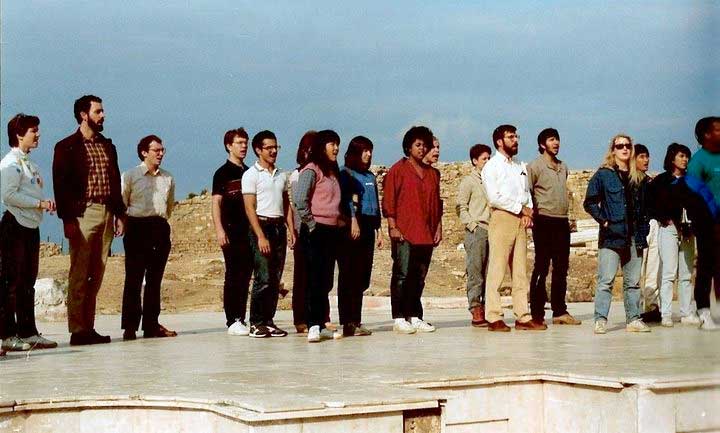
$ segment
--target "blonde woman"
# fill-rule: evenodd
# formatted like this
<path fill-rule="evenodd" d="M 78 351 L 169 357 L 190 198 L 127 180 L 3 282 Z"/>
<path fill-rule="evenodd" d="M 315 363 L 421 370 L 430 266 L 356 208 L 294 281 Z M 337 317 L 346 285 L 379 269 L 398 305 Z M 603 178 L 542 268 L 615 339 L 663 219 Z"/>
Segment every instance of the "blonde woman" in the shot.
<path fill-rule="evenodd" d="M 599 242 L 597 283 L 595 295 L 595 322 L 594 331 L 597 335 L 606 333 L 607 319 L 612 298 L 612 288 L 618 266 L 622 266 L 624 303 L 626 315 L 626 331 L 631 332 L 650 332 L 649 328 L 640 317 L 640 291 L 639 284 L 642 262 L 642 249 L 647 246 L 646 238 L 649 228 L 645 200 L 645 192 L 647 188 L 647 180 L 644 173 L 638 171 L 635 164 L 632 138 L 622 133 L 612 138 L 602 164 L 589 182 L 583 207 L 599 224 Z"/>

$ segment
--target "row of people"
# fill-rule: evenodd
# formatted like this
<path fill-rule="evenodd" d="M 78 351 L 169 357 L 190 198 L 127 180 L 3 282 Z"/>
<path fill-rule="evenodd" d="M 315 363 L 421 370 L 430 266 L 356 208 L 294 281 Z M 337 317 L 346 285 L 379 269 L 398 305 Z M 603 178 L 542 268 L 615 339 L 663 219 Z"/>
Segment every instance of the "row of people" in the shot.
<path fill-rule="evenodd" d="M 250 143 L 258 161 L 251 167 L 244 165 L 249 137 L 243 128 L 226 132 L 223 143 L 229 159 L 213 176 L 213 220 L 226 265 L 224 304 L 229 334 L 267 337 L 288 335 L 274 323 L 287 245 L 295 251 L 293 310 L 297 332 L 307 331 L 310 343 L 329 336 L 329 292 L 332 288 L 335 262 L 341 268 L 338 289 L 341 329 L 333 336 L 370 335 L 361 322 L 362 294 L 369 286 L 375 242 L 381 245 L 380 212 L 387 218 L 392 251 L 391 303 L 395 331 L 404 333 L 431 332 L 436 328 L 423 319 L 421 297 L 434 247 L 442 240 L 442 203 L 439 190 L 439 171 L 431 166 L 439 154 L 439 143 L 427 127 L 413 127 L 403 137 L 403 156 L 385 176 L 382 204 L 378 198 L 376 178 L 370 171 L 373 144 L 362 135 L 350 141 L 342 170 L 336 162 L 341 138 L 332 130 L 306 133 L 297 152 L 298 169 L 288 178 L 275 164 L 280 147 L 272 131 L 260 131 Z M 165 152 L 161 139 L 154 135 L 143 138 L 136 149 L 142 164 L 120 175 L 114 144 L 101 134 L 105 117 L 101 99 L 88 94 L 75 102 L 74 114 L 80 126 L 76 132 L 56 145 L 52 167 L 56 202 L 42 198 L 42 177 L 28 156 L 39 140 L 39 118 L 18 114 L 7 126 L 12 151 L 3 159 L 3 200 L 8 208 L 2 223 L 2 348 L 14 350 L 57 345 L 36 332 L 33 309 L 41 211 L 58 212 L 70 245 L 71 262 L 67 305 L 71 346 L 110 342 L 94 330 L 95 303 L 112 237 L 124 235 L 126 278 L 123 297 L 122 322 L 124 340 L 134 339 L 141 320 L 145 338 L 177 335 L 158 323 L 161 281 L 170 248 L 170 230 L 167 222 L 174 204 L 174 179 L 160 165 Z M 545 282 L 552 262 L 551 304 L 554 324 L 581 324 L 566 311 L 565 299 L 570 237 L 566 165 L 557 158 L 561 139 L 555 129 L 545 129 L 538 138 L 540 157 L 528 165 L 517 162 L 518 136 L 513 125 L 502 125 L 493 132 L 495 156 L 486 145 L 474 145 L 469 154 L 475 171 L 461 181 L 456 208 L 466 230 L 468 297 L 473 326 L 488 326 L 491 331 L 510 331 L 502 319 L 499 290 L 508 264 L 511 270 L 516 329 L 544 330 Z M 709 289 L 718 256 L 712 241 L 717 235 L 717 117 L 700 120 L 695 132 L 702 147 L 695 171 L 686 179 L 676 156 L 689 158 L 689 148 L 673 147 L 671 180 L 661 175 L 654 184 L 637 167 L 641 162 L 628 135 L 614 136 L 601 168 L 590 180 L 584 206 L 600 225 L 600 245 L 594 331 L 604 333 L 611 296 L 610 291 L 618 265 L 622 264 L 629 331 L 649 331 L 639 312 L 640 266 L 651 214 L 661 223 L 663 238 L 684 239 L 681 285 L 681 312 L 684 321 L 715 327 L 709 314 Z M 698 321 L 688 309 L 687 275 L 690 226 L 698 234 L 699 264 L 695 295 L 701 315 Z M 662 240 L 665 276 L 661 293 L 662 324 L 670 326 L 672 241 Z M 532 228 L 536 251 L 536 266 L 528 282 L 525 260 L 527 228 Z M 250 298 L 250 327 L 245 321 L 250 276 L 255 275 Z M 653 206 L 649 203 L 683 203 L 679 220 L 676 207 Z M 658 198 L 672 189 L 672 201 Z M 139 297 L 145 279 L 144 300 Z"/>

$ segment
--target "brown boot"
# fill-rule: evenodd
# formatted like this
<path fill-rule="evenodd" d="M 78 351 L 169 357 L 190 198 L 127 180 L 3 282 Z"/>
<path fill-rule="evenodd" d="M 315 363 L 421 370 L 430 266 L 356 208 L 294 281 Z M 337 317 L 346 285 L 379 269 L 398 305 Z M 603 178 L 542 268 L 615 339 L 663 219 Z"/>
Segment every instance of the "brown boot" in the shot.
<path fill-rule="evenodd" d="M 582 321 L 578 320 L 568 313 L 565 314 L 557 317 L 553 318 L 552 322 L 553 324 L 562 325 L 581 325 Z"/>
<path fill-rule="evenodd" d="M 547 325 L 543 322 L 538 322 L 534 320 L 530 320 L 526 322 L 517 322 L 516 320 L 515 327 L 516 330 L 529 330 L 538 331 L 547 330 Z"/>
<path fill-rule="evenodd" d="M 489 331 L 500 332 L 510 332 L 511 328 L 502 320 L 499 320 L 494 322 L 490 322 L 488 328 Z"/>
<path fill-rule="evenodd" d="M 474 306 L 471 310 L 472 318 L 471 324 L 475 327 L 483 327 L 488 326 L 488 322 L 485 318 L 484 309 L 484 305 Z"/>

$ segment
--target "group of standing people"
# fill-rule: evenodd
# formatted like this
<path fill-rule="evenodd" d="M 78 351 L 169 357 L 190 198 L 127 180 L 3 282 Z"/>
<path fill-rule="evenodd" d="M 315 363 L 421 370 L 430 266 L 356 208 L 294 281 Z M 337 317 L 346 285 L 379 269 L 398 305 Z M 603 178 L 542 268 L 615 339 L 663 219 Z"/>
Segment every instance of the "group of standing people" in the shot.
<path fill-rule="evenodd" d="M 288 246 L 294 252 L 293 313 L 296 332 L 307 333 L 308 342 L 372 334 L 361 322 L 363 292 L 369 288 L 375 247 L 382 247 L 381 216 L 386 217 L 393 264 L 390 284 L 393 328 L 397 333 L 435 332 L 435 327 L 424 318 L 421 299 L 434 248 L 441 242 L 443 203 L 440 194 L 440 172 L 431 165 L 438 161 L 440 142 L 426 126 L 413 126 L 402 139 L 403 157 L 387 171 L 380 201 L 376 176 L 370 171 L 374 143 L 363 135 L 352 138 L 347 147 L 342 168 L 338 163 L 341 139 L 333 130 L 309 131 L 301 138 L 296 157 L 298 168 L 289 175 L 276 166 L 280 146 L 274 133 L 264 129 L 251 138 L 243 128 L 227 130 L 222 141 L 228 160 L 213 174 L 212 219 L 226 267 L 223 298 L 228 334 L 258 338 L 287 336 L 274 322 Z M 39 118 L 18 113 L 7 125 L 11 151 L 1 160 L 2 199 L 7 208 L 1 222 L 0 334 L 3 351 L 58 346 L 38 332 L 34 316 L 34 285 L 39 269 L 39 226 L 44 212 L 57 212 L 71 248 L 67 306 L 71 346 L 108 343 L 111 337 L 98 334 L 94 326 L 96 301 L 113 237 L 124 236 L 125 274 L 121 326 L 124 340 L 134 340 L 140 326 L 145 338 L 172 337 L 178 334 L 159 323 L 160 288 L 171 245 L 169 220 L 175 203 L 175 178 L 160 166 L 166 151 L 160 136 L 147 135 L 136 145 L 140 165 L 120 174 L 115 146 L 102 133 L 105 116 L 101 98 L 89 94 L 75 101 L 74 113 L 79 129 L 55 145 L 53 164 L 54 201 L 43 196 L 43 177 L 28 155 L 39 144 Z M 693 157 L 686 146 L 674 143 L 668 147 L 663 173 L 652 180 L 648 175 L 649 151 L 626 135 L 613 136 L 601 166 L 589 182 L 584 207 L 600 225 L 594 333 L 605 334 L 614 277 L 621 266 L 628 331 L 649 332 L 646 322 L 659 320 L 663 326 L 673 326 L 671 305 L 673 285 L 677 279 L 681 322 L 717 330 L 708 308 L 712 285 L 720 286 L 720 118 L 710 117 L 699 120 L 695 133 L 701 148 Z M 568 313 L 565 301 L 570 248 L 568 167 L 559 159 L 560 134 L 550 127 L 538 134 L 538 158 L 528 164 L 516 161 L 519 143 L 516 127 L 502 124 L 492 134 L 495 155 L 487 144 L 475 144 L 470 150 L 471 172 L 460 181 L 455 208 L 465 229 L 468 301 L 472 325 L 503 333 L 511 330 L 504 321 L 499 295 L 507 268 L 511 272 L 513 309 L 516 330 L 545 330 L 546 279 L 552 263 L 551 296 L 552 324 L 578 326 L 581 322 Z M 331 322 L 329 297 L 337 263 L 339 328 Z M 526 264 L 527 230 L 532 229 L 536 263 L 529 279 Z M 691 276 L 697 244 L 696 313 L 691 304 Z M 643 266 L 646 281 L 659 281 L 659 290 L 639 289 Z M 251 167 L 245 164 L 249 143 L 257 159 Z M 246 322 L 248 296 L 251 310 Z"/>

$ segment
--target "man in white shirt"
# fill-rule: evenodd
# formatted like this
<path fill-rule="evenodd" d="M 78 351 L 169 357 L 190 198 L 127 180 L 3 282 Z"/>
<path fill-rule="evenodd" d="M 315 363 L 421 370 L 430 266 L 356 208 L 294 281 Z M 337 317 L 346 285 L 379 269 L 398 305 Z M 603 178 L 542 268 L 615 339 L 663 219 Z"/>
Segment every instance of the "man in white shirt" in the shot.
<path fill-rule="evenodd" d="M 142 316 L 143 338 L 174 337 L 177 333 L 166 328 L 158 323 L 161 306 L 160 292 L 162 279 L 171 247 L 170 227 L 167 221 L 171 214 L 175 203 L 174 193 L 175 183 L 171 174 L 160 167 L 165 151 L 162 140 L 153 134 L 141 139 L 137 147 L 138 156 L 142 163 L 122 174 L 122 197 L 127 209 L 126 233 L 123 242 L 125 250 L 125 281 L 123 297 L 121 326 L 124 331 L 123 340 L 134 340 Z M 144 278 L 145 288 L 142 304 L 140 296 Z"/>
<path fill-rule="evenodd" d="M 525 164 L 516 162 L 513 157 L 518 153 L 519 142 L 516 128 L 511 125 L 502 125 L 497 127 L 493 133 L 493 142 L 498 151 L 486 164 L 482 170 L 482 177 L 491 209 L 491 215 L 489 227 L 489 241 L 490 249 L 486 290 L 486 316 L 490 331 L 510 332 L 510 328 L 504 323 L 499 291 L 505 275 L 505 271 L 509 263 L 512 276 L 512 291 L 513 309 L 516 319 L 515 326 L 516 330 L 542 330 L 547 329 L 546 325 L 533 321 L 528 310 L 527 243 L 526 229 L 532 227 L 533 207 Z"/>
<path fill-rule="evenodd" d="M 266 130 L 258 133 L 252 138 L 252 148 L 258 159 L 242 176 L 242 190 L 246 213 L 251 227 L 250 240 L 254 255 L 254 280 L 251 294 L 250 317 L 250 338 L 285 337 L 288 333 L 276 326 L 273 320 L 276 312 L 280 285 L 288 243 L 287 233 L 291 233 L 290 248 L 294 243 L 294 227 L 292 214 L 289 210 L 289 201 L 286 174 L 275 166 L 279 148 L 275 134 Z"/>

